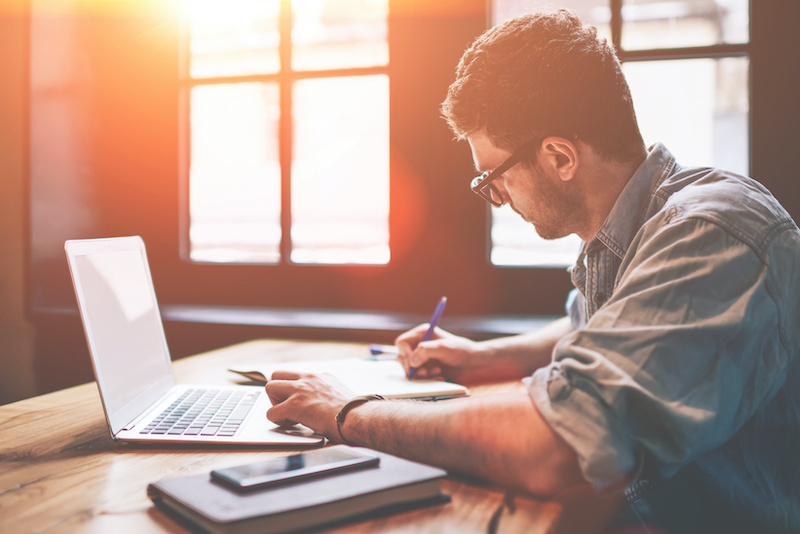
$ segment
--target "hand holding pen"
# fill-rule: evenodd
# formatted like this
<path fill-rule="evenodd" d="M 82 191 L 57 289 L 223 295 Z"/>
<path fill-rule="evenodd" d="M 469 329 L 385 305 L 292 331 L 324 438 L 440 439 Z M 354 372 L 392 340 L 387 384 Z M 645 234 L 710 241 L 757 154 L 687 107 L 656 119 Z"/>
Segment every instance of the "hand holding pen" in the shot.
<path fill-rule="evenodd" d="M 418 374 L 423 378 L 434 378 L 460 383 L 464 380 L 479 380 L 495 367 L 493 348 L 482 343 L 436 328 L 446 305 L 446 298 L 442 298 L 438 305 L 429 325 L 421 324 L 402 334 L 395 341 L 395 346 L 373 346 L 370 350 L 382 354 L 373 354 L 373 358 L 382 359 L 389 356 L 384 351 L 392 353 L 408 371 L 409 378 Z"/>
<path fill-rule="evenodd" d="M 435 330 L 441 318 L 447 303 L 447 297 L 442 297 L 437 305 L 429 323 L 429 327 L 423 336 L 420 342 L 428 341 L 432 339 Z M 408 378 L 413 378 L 413 377 L 417 369 L 412 367 L 409 371 Z"/>

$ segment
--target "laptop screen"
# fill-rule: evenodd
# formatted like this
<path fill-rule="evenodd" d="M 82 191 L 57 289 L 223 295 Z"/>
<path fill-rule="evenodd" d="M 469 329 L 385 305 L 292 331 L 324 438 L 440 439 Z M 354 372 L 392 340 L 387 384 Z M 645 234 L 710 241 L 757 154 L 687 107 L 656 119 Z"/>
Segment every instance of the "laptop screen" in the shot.
<path fill-rule="evenodd" d="M 123 421 L 111 421 L 115 413 L 128 412 L 125 408 L 167 377 L 172 377 L 171 364 L 144 248 L 139 238 L 120 238 L 116 240 L 98 240 L 75 242 L 73 250 L 67 245 L 74 282 L 97 380 L 110 423 L 115 427 L 129 423 L 131 415 L 126 413 Z M 158 398 L 164 391 L 152 392 L 141 399 L 142 407 L 132 407 L 134 417 L 154 400 L 151 396 Z"/>

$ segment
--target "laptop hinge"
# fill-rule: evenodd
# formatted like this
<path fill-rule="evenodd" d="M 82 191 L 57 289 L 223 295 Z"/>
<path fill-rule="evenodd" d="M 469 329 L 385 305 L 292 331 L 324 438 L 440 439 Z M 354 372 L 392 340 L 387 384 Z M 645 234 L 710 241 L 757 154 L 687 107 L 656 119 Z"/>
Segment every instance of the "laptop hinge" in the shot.
<path fill-rule="evenodd" d="M 154 415 L 154 413 L 161 413 L 168 402 L 179 396 L 179 390 L 176 390 L 176 387 L 172 387 L 164 394 L 160 398 L 157 402 L 153 403 L 150 407 L 127 424 L 119 432 L 132 430 L 138 424 L 149 417 Z"/>
<path fill-rule="evenodd" d="M 133 420 L 122 428 L 121 431 L 126 431 L 131 430 L 140 422 L 152 413 L 152 410 L 147 410 L 138 416 Z"/>

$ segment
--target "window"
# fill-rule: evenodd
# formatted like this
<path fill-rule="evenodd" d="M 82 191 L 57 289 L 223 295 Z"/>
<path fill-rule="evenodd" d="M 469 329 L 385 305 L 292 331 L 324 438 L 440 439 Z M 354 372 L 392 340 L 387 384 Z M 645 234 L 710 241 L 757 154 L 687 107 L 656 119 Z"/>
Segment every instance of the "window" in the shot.
<path fill-rule="evenodd" d="M 199 263 L 302 264 L 387 264 L 389 259 L 389 108 L 387 0 L 185 0 L 182 73 L 183 133 L 182 169 L 186 220 L 184 224 L 184 257 Z"/>
<path fill-rule="evenodd" d="M 529 240 L 538 238 L 534 230 L 509 211 L 507 230 L 495 237 L 498 247 L 487 253 L 489 222 L 485 205 L 469 191 L 472 163 L 465 143 L 456 143 L 438 111 L 465 45 L 487 27 L 485 0 L 466 0 L 451 5 L 413 4 L 383 0 L 181 0 L 180 109 L 180 258 L 167 258 L 163 266 L 177 279 L 208 288 L 188 301 L 237 306 L 350 308 L 429 313 L 430 303 L 447 294 L 452 304 L 447 313 L 560 313 L 570 283 L 564 267 L 574 260 L 578 243 L 540 242 L 532 249 Z M 507 303 L 521 283 L 530 286 L 530 264 L 560 267 L 537 277 L 536 298 Z M 185 302 L 187 292 L 171 284 L 175 299 Z"/>
<path fill-rule="evenodd" d="M 558 4 L 575 10 L 584 22 L 596 26 L 599 32 L 615 45 L 633 96 L 636 113 L 645 143 L 663 142 L 683 165 L 710 165 L 749 175 L 749 4 L 746 0 L 564 0 Z M 493 263 L 503 265 L 532 265 L 563 264 L 575 257 L 576 241 L 574 236 L 552 242 L 541 241 L 507 208 L 492 208 L 491 255 Z M 497 23 L 536 7 L 551 4 L 540 0 L 496 0 L 493 4 L 493 22 Z M 690 122 L 691 130 L 684 128 Z"/>
<path fill-rule="evenodd" d="M 468 190 L 473 168 L 466 143 L 456 143 L 438 111 L 465 45 L 487 27 L 485 0 L 465 0 L 455 3 L 410 3 L 387 0 L 182 0 L 178 93 L 180 183 L 175 248 L 167 231 L 145 239 L 164 244 L 151 260 L 169 278 L 163 301 L 213 306 L 371 310 L 428 314 L 432 303 L 445 294 L 451 301 L 447 316 L 477 313 L 560 313 L 570 281 L 562 268 L 541 277 L 536 299 L 522 299 L 508 307 L 508 295 L 518 293 L 518 278 L 527 281 L 530 269 L 496 271 L 486 252 L 486 206 Z M 188 286 L 204 288 L 193 294 Z"/>

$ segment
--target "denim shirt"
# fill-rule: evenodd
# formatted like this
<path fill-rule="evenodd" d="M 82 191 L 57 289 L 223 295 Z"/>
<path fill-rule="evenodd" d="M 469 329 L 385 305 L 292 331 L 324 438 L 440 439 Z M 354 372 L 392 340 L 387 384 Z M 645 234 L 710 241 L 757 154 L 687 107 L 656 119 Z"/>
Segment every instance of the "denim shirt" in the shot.
<path fill-rule="evenodd" d="M 754 180 L 715 169 L 680 167 L 667 149 L 658 143 L 625 187 L 599 233 L 583 247 L 571 274 L 575 287 L 567 306 L 575 330 L 556 345 L 551 363 L 524 381 L 538 410 L 553 429 L 576 451 L 584 477 L 597 488 L 608 488 L 630 478 L 666 479 L 692 461 L 705 475 L 711 490 L 758 524 L 800 532 L 800 284 L 800 231 L 789 215 L 763 186 Z"/>

